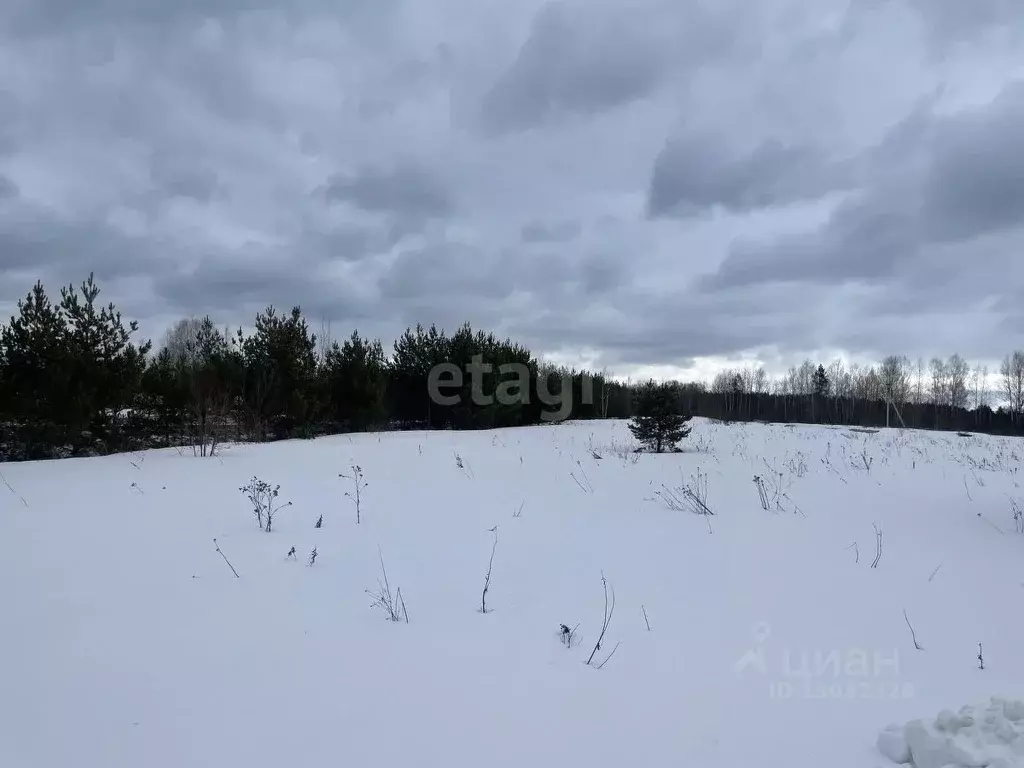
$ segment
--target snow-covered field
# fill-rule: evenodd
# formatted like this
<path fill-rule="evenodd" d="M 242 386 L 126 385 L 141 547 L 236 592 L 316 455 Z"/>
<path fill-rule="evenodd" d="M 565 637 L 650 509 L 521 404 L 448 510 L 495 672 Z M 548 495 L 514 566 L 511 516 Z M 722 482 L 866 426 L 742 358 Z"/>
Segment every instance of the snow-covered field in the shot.
<path fill-rule="evenodd" d="M 892 430 L 869 434 L 840 428 L 712 424 L 698 420 L 682 454 L 634 455 L 625 422 L 597 422 L 485 432 L 387 433 L 227 448 L 218 460 L 173 451 L 1 466 L 0 505 L 0 766 L 17 768 L 278 768 L 283 765 L 488 767 L 763 766 L 850 768 L 894 765 L 880 750 L 899 756 L 904 722 L 919 740 L 933 739 L 918 764 L 938 768 L 954 753 L 933 748 L 955 730 L 967 757 L 997 756 L 1023 764 L 1021 710 L 999 704 L 986 716 L 991 696 L 1024 699 L 1024 537 L 1014 516 L 1024 444 L 1017 440 Z M 280 487 L 281 508 L 270 534 L 259 529 L 241 487 L 254 476 Z M 393 622 L 372 606 L 383 557 L 391 590 L 400 588 L 409 619 Z M 604 616 L 603 574 L 616 601 L 604 641 L 588 665 Z M 685 489 L 705 483 L 711 516 L 691 512 Z M 357 525 L 349 474 L 354 463 L 362 467 L 361 522 Z M 939 711 L 979 705 L 975 726 Z M 560 624 L 578 628 L 571 648 L 562 643 Z M 486 614 L 479 607 L 493 548 Z M 763 510 L 754 476 L 761 476 L 770 509 Z"/>

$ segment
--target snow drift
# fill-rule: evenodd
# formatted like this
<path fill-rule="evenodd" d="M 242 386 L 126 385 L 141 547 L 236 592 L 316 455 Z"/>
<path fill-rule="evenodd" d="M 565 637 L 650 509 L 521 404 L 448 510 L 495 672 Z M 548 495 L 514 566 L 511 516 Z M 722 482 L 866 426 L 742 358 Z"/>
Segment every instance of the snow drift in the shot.
<path fill-rule="evenodd" d="M 1008 768 L 1024 764 L 1024 701 L 1009 701 L 994 696 L 987 706 L 964 706 L 956 713 L 945 709 L 932 721 L 913 720 L 902 726 L 890 725 L 878 736 L 878 750 L 895 763 L 911 765 L 915 768 Z"/>

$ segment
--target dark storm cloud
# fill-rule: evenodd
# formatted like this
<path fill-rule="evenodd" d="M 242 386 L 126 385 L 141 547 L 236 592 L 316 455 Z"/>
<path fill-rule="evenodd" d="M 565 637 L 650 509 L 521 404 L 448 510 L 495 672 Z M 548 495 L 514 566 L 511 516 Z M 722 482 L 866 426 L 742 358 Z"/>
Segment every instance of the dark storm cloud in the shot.
<path fill-rule="evenodd" d="M 534 221 L 526 224 L 521 228 L 521 238 L 524 243 L 531 243 L 568 242 L 573 240 L 581 234 L 581 226 L 579 222 L 567 221 L 550 222 Z"/>
<path fill-rule="evenodd" d="M 12 151 L 16 145 L 16 138 L 13 124 L 15 119 L 18 106 L 17 100 L 4 90 L 0 88 L 0 158 Z"/>
<path fill-rule="evenodd" d="M 12 180 L 1 174 L 0 175 L 0 200 L 7 198 L 13 198 L 19 196 L 19 188 Z"/>
<path fill-rule="evenodd" d="M 511 292 L 511 284 L 502 279 L 501 260 L 475 246 L 449 242 L 431 244 L 421 247 L 402 250 L 379 283 L 382 299 L 404 301 L 428 295 L 440 304 L 449 299 L 468 296 L 481 300 L 501 300 Z"/>
<path fill-rule="evenodd" d="M 832 336 L 843 348 L 853 351 L 883 349 L 887 343 L 889 350 L 915 349 L 919 336 L 942 330 L 942 355 L 955 351 L 985 360 L 996 360 L 1003 357 L 1012 341 L 1008 341 L 1002 316 L 1015 314 L 1016 298 L 1024 289 L 1024 275 L 1019 268 L 1020 233 L 1007 232 L 983 237 L 972 243 L 972 261 L 966 265 L 960 244 L 952 243 L 928 249 L 927 261 L 910 261 L 898 268 L 890 279 L 857 302 L 858 322 L 844 324 L 833 329 Z M 957 312 L 963 312 L 963 322 L 950 322 L 950 315 Z M 998 286 L 993 283 L 993 276 L 998 276 Z M 992 296 L 1002 294 L 993 303 Z"/>
<path fill-rule="evenodd" d="M 291 16 L 329 11 L 335 18 L 355 21 L 379 15 L 383 11 L 393 9 L 401 0 L 379 0 L 369 3 L 358 0 L 253 0 L 177 0 L 171 3 L 160 0 L 98 0 L 94 2 L 80 2 L 76 0 L 5 0 L 5 8 L 0 11 L 0 18 L 5 18 L 13 32 L 23 35 L 44 35 L 100 25 L 143 25 L 157 27 L 178 23 L 190 23 L 212 18 L 235 18 L 246 14 L 281 13 Z"/>
<path fill-rule="evenodd" d="M 350 263 L 356 263 L 387 253 L 408 235 L 420 230 L 403 220 L 395 220 L 377 226 L 365 225 L 361 226 L 351 225 L 339 227 L 326 227 L 304 233 L 298 242 L 295 250 L 308 254 L 312 253 L 326 261 L 338 260 Z"/>
<path fill-rule="evenodd" d="M 766 139 L 747 153 L 734 152 L 719 136 L 699 134 L 671 138 L 656 158 L 648 192 L 648 211 L 651 216 L 690 216 L 702 213 L 711 208 L 721 207 L 733 212 L 747 212 L 755 209 L 814 199 L 850 183 L 850 165 L 830 160 L 821 150 L 807 146 L 787 145 L 776 139 Z"/>
<path fill-rule="evenodd" d="M 580 255 L 542 249 L 528 252 L 513 248 L 490 248 L 462 243 L 434 242 L 421 247 L 402 249 L 378 282 L 381 304 L 391 306 L 397 305 L 406 323 L 433 323 L 450 328 L 468 320 L 476 326 L 505 331 L 516 329 L 528 334 L 535 341 L 533 320 L 547 316 L 550 307 L 562 307 L 568 314 L 580 316 L 589 303 L 615 298 L 617 288 L 629 280 L 620 258 L 600 252 Z"/>
<path fill-rule="evenodd" d="M 609 291 L 622 277 L 622 266 L 619 260 L 600 255 L 577 258 L 549 252 L 528 254 L 509 249 L 490 249 L 458 243 L 446 242 L 402 250 L 379 283 L 382 299 L 407 300 L 418 297 L 429 297 L 437 306 L 471 297 L 475 300 L 498 301 L 507 299 L 515 290 L 534 297 L 584 299 Z"/>
<path fill-rule="evenodd" d="M 326 199 L 351 203 L 366 211 L 393 213 L 411 216 L 446 216 L 454 210 L 454 202 L 448 191 L 438 179 L 426 169 L 413 163 L 403 162 L 390 167 L 363 166 L 351 173 L 336 174 L 329 181 L 325 190 Z"/>
<path fill-rule="evenodd" d="M 802 312 L 784 289 L 776 287 L 767 291 L 736 290 L 724 295 L 682 297 L 624 288 L 599 307 L 568 309 L 556 305 L 516 322 L 515 331 L 532 340 L 557 339 L 556 347 L 589 346 L 593 338 L 600 336 L 603 360 L 612 364 L 643 365 L 662 363 L 686 367 L 693 358 L 736 353 L 764 344 L 767 337 L 793 341 L 796 348 L 805 340 L 806 328 Z"/>
<path fill-rule="evenodd" d="M 599 23 L 593 24 L 585 11 L 573 9 L 565 3 L 554 1 L 545 4 L 535 15 L 529 34 L 514 62 L 495 84 L 482 103 L 485 126 L 494 131 L 514 130 L 538 124 L 561 112 L 586 114 L 625 104 L 646 94 L 657 84 L 665 63 L 657 49 L 644 45 L 630 30 Z"/>
<path fill-rule="evenodd" d="M 261 311 L 272 304 L 279 312 L 289 312 L 294 305 L 300 305 L 308 318 L 344 315 L 348 317 L 366 316 L 373 305 L 353 281 L 342 279 L 324 280 L 318 264 L 298 262 L 258 247 L 245 248 L 232 259 L 203 259 L 195 268 L 182 269 L 155 284 L 157 296 L 185 310 L 184 314 L 210 314 L 216 317 L 222 315 L 225 298 L 230 297 L 234 305 L 248 312 Z M 251 315 L 240 318 L 242 322 L 251 322 Z"/>
<path fill-rule="evenodd" d="M 112 225 L 92 220 L 66 220 L 49 211 L 24 204 L 6 208 L 0 204 L 0 272 L 34 270 L 41 276 L 59 274 L 61 282 L 77 281 L 92 271 L 106 280 L 143 274 L 159 274 L 163 267 L 159 257 L 166 254 L 164 243 L 127 234 Z"/>
<path fill-rule="evenodd" d="M 157 284 L 157 294 L 181 306 L 195 305 L 202 309 L 212 308 L 223 296 L 231 296 L 244 303 L 259 302 L 273 303 L 274 299 L 268 295 L 267 288 L 270 284 L 285 290 L 306 279 L 300 271 L 283 262 L 270 260 L 267 255 L 254 255 L 250 258 L 238 258 L 233 262 L 222 259 L 203 259 L 195 269 L 180 270 Z"/>
<path fill-rule="evenodd" d="M 895 160 L 896 166 L 876 164 L 867 188 L 841 203 L 823 226 L 809 233 L 785 237 L 764 243 L 737 242 L 715 275 L 704 282 L 714 288 L 778 281 L 814 282 L 838 284 L 848 280 L 881 281 L 912 265 L 926 271 L 934 247 L 950 241 L 968 242 L 983 235 L 1024 227 L 1024 163 L 1019 148 L 1024 129 L 1024 88 L 1019 82 L 1007 86 L 992 103 L 953 115 L 933 114 L 928 122 L 911 131 L 902 122 L 881 144 L 887 160 Z M 918 144 L 897 160 L 888 150 L 917 132 Z M 941 274 L 955 281 L 961 265 Z"/>
<path fill-rule="evenodd" d="M 182 156 L 170 157 L 163 155 L 156 155 L 151 163 L 150 175 L 154 184 L 165 197 L 181 197 L 190 198 L 200 202 L 209 202 L 218 188 L 217 174 L 213 169 L 192 163 Z"/>
<path fill-rule="evenodd" d="M 925 214 L 931 235 L 936 240 L 963 240 L 988 232 L 999 231 L 1024 224 L 1024 128 L 1024 81 L 1018 81 L 1005 89 L 989 107 L 937 121 L 931 141 L 931 161 L 925 180 Z"/>
<path fill-rule="evenodd" d="M 624 279 L 624 270 L 620 261 L 610 254 L 604 254 L 585 259 L 579 268 L 579 288 L 585 295 L 596 295 L 610 293 Z"/>
<path fill-rule="evenodd" d="M 916 203 L 907 204 L 894 190 L 879 191 L 872 194 L 854 196 L 851 200 L 841 203 L 822 228 L 811 233 L 783 236 L 769 242 L 737 241 L 716 273 L 700 282 L 702 286 L 714 289 L 774 282 L 802 282 L 828 285 L 853 280 L 876 282 L 890 277 L 897 261 L 914 258 L 920 245 L 916 210 L 899 210 L 899 206 L 916 209 Z"/>

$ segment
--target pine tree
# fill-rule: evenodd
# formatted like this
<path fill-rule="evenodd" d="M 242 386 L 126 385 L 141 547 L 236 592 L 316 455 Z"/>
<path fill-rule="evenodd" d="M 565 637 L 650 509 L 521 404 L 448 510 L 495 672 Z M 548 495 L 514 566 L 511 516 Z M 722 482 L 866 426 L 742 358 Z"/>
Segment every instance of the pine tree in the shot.
<path fill-rule="evenodd" d="M 812 378 L 812 385 L 815 396 L 824 396 L 828 394 L 829 388 L 829 382 L 827 373 L 823 365 L 819 364 Z"/>
<path fill-rule="evenodd" d="M 660 453 L 667 448 L 673 447 L 690 434 L 691 426 L 687 423 L 693 417 L 681 407 L 675 385 L 671 383 L 658 383 L 650 380 L 637 390 L 635 414 L 628 426 L 633 436 L 642 443 Z"/>
<path fill-rule="evenodd" d="M 349 429 L 362 430 L 384 423 L 387 417 L 386 390 L 387 362 L 380 341 L 367 341 L 355 330 L 343 344 L 333 343 L 325 355 L 322 370 L 322 383 L 325 388 L 324 399 L 335 418 L 344 423 Z"/>
<path fill-rule="evenodd" d="M 308 436 L 317 411 L 316 392 L 317 359 L 316 354 L 317 336 L 311 333 L 299 307 L 294 307 L 289 315 L 280 314 L 271 306 L 256 316 L 254 333 L 246 337 L 240 333 L 236 342 L 241 352 L 246 374 L 243 397 L 253 431 L 261 439 L 267 426 L 271 426 L 276 437 Z"/>
<path fill-rule="evenodd" d="M 0 328 L 0 358 L 4 359 L 5 373 L 0 392 L 0 413 L 2 420 L 21 423 L 16 442 L 23 444 L 17 453 L 28 458 L 49 458 L 53 448 L 67 441 L 65 405 L 69 402 L 74 383 L 68 371 L 68 346 L 66 340 L 66 320 L 59 307 L 49 299 L 41 282 L 37 282 L 31 292 L 17 304 L 18 315 L 11 317 L 9 324 Z"/>
<path fill-rule="evenodd" d="M 109 438 L 120 411 L 130 406 L 140 387 L 148 356 L 152 346 L 148 340 L 137 346 L 131 342 L 131 336 L 139 330 L 136 320 L 125 323 L 112 302 L 104 308 L 96 303 L 101 290 L 91 274 L 76 290 L 73 284 L 61 289 L 60 309 L 67 322 L 65 337 L 68 355 L 68 371 L 76 385 L 68 403 L 69 425 L 77 429 L 103 429 Z"/>

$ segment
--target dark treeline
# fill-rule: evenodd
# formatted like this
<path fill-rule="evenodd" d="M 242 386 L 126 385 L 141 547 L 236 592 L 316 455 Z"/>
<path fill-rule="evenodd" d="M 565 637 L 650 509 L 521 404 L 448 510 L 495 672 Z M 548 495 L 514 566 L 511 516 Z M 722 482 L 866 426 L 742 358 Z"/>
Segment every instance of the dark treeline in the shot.
<path fill-rule="evenodd" d="M 682 401 L 695 414 L 724 421 L 753 421 L 842 425 L 868 427 L 899 427 L 1012 435 L 1024 435 L 1020 421 L 1002 408 L 995 410 L 986 405 L 970 409 L 925 403 L 899 403 L 891 406 L 883 399 L 862 399 L 851 396 L 780 394 L 760 392 L 740 392 L 730 395 L 706 390 L 696 385 Z"/>
<path fill-rule="evenodd" d="M 52 299 L 38 282 L 18 304 L 17 313 L 0 330 L 0 460 L 54 458 L 169 446 L 187 446 L 200 455 L 211 455 L 224 440 L 260 441 L 375 429 L 466 429 L 530 425 L 560 419 L 629 418 L 633 413 L 635 386 L 596 373 L 558 368 L 542 363 L 526 347 L 465 325 L 450 333 L 432 326 L 408 328 L 390 349 L 355 332 L 338 342 L 328 332 L 313 333 L 298 307 L 284 314 L 271 307 L 258 315 L 249 334 L 219 328 L 210 318 L 181 320 L 158 348 L 137 338 L 137 323 L 125 320 L 112 304 L 99 303 L 99 289 L 91 276 L 82 285 L 65 287 Z M 698 384 L 676 384 L 679 406 L 693 414 L 717 419 L 831 423 L 868 426 L 898 425 L 1017 434 L 1024 397 L 1024 354 L 1016 353 L 1004 366 L 1019 365 L 1017 407 L 995 411 L 983 403 L 969 409 L 956 398 L 920 403 L 889 385 L 873 386 L 868 375 L 866 386 L 847 387 L 836 370 L 800 368 L 794 386 L 769 382 L 763 371 L 722 373 L 710 387 Z M 452 384 L 451 369 L 466 372 L 459 385 Z M 437 387 L 437 372 L 443 363 L 450 366 Z M 491 367 L 471 374 L 474 360 Z"/>
<path fill-rule="evenodd" d="M 840 360 L 827 367 L 808 360 L 782 377 L 771 381 L 762 368 L 720 372 L 709 388 L 696 387 L 688 404 L 703 416 L 727 420 L 817 423 L 871 427 L 900 427 L 1013 435 L 1024 435 L 1024 351 L 1015 351 L 1003 360 L 998 376 L 999 392 L 1006 405 L 993 410 L 990 373 L 982 366 L 971 367 L 958 354 L 942 359 L 912 361 L 900 356 L 888 356 L 877 366 L 847 368 Z"/>

